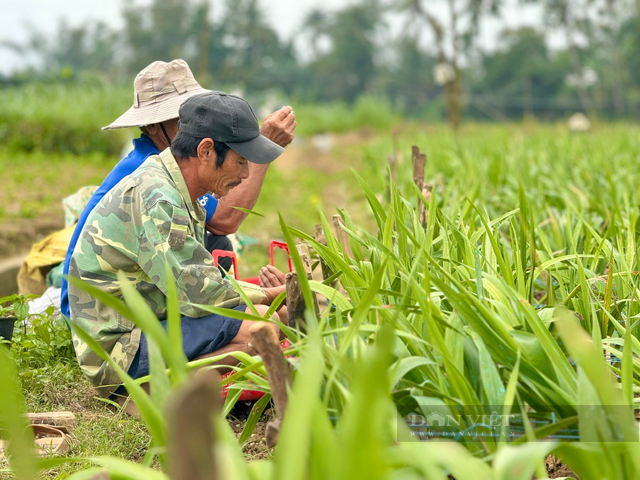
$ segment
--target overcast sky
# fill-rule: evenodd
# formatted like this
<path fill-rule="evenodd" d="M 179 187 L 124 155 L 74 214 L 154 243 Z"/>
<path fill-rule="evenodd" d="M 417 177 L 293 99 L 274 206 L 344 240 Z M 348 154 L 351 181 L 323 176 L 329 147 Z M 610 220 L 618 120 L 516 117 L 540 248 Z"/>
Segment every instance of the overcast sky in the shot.
<path fill-rule="evenodd" d="M 46 34 L 54 34 L 60 21 L 64 19 L 68 24 L 74 26 L 89 21 L 102 20 L 114 28 L 121 27 L 121 11 L 124 0 L 19 0 L 13 1 L 5 0 L 3 4 L 3 10 L 0 16 L 0 40 L 10 39 L 15 42 L 24 43 L 29 37 L 28 24 Z M 334 10 L 355 2 L 347 0 L 260 0 L 268 21 L 282 37 L 287 39 L 300 30 L 303 20 L 311 9 L 316 8 L 327 10 Z M 483 46 L 490 49 L 495 46 L 499 33 L 506 27 L 512 28 L 524 25 L 538 25 L 541 21 L 541 15 L 537 7 L 519 5 L 519 0 L 507 0 L 507 6 L 504 10 L 502 20 L 490 20 L 483 22 L 481 39 Z M 26 65 L 28 61 L 10 50 L 0 47 L 0 72 L 8 73 Z M 217 5 L 222 4 L 222 0 L 211 0 L 214 13 L 219 12 Z M 135 3 L 141 6 L 150 3 L 150 0 L 139 0 Z M 437 5 L 445 2 L 432 2 Z"/>

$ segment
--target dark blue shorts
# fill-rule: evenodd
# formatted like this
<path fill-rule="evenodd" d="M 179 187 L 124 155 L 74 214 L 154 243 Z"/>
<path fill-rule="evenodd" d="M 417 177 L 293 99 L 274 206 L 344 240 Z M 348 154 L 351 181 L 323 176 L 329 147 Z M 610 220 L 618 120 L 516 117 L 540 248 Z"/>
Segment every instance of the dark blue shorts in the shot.
<path fill-rule="evenodd" d="M 183 351 L 189 361 L 201 356 L 211 353 L 229 344 L 237 334 L 243 321 L 219 315 L 212 314 L 201 318 L 182 317 L 181 326 L 183 341 Z M 139 348 L 128 371 L 129 376 L 135 379 L 149 375 L 149 358 L 147 341 L 144 332 L 141 336 Z M 121 385 L 115 393 L 123 394 L 127 391 Z M 244 312 L 247 307 L 243 305 L 233 309 Z M 167 320 L 161 320 L 161 324 L 166 331 L 167 325 Z"/>

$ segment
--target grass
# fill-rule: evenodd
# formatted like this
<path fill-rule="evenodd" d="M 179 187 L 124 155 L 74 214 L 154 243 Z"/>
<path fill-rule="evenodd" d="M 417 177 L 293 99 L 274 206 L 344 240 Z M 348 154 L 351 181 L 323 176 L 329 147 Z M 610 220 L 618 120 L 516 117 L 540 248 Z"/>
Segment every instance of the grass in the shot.
<path fill-rule="evenodd" d="M 640 388 L 640 345 L 637 341 L 638 243 L 637 225 L 639 128 L 632 125 L 599 126 L 593 135 L 571 136 L 561 126 L 469 126 L 455 136 L 444 128 L 406 125 L 398 137 L 377 137 L 362 145 L 338 145 L 332 153 L 333 163 L 319 163 L 320 153 L 302 149 L 300 168 L 293 163 L 271 171 L 257 210 L 268 218 L 250 217 L 245 226 L 269 236 L 279 234 L 273 218 L 279 210 L 289 225 L 282 233 L 291 244 L 294 235 L 306 239 L 340 279 L 340 291 L 316 282 L 300 282 L 307 296 L 312 289 L 328 297 L 332 305 L 318 318 L 309 317 L 309 334 L 292 336 L 302 355 L 279 448 L 272 461 L 253 467 L 261 478 L 287 474 L 289 478 L 341 476 L 381 478 L 401 471 L 412 478 L 443 478 L 450 473 L 457 478 L 530 478 L 533 473 L 544 476 L 544 457 L 552 452 L 583 478 L 634 478 L 640 470 L 633 411 Z M 556 421 L 548 430 L 525 429 L 522 445 L 508 443 L 505 434 L 482 442 L 462 440 L 458 446 L 401 442 L 395 445 L 388 429 L 397 409 L 401 414 L 432 412 L 434 404 L 453 414 L 484 415 L 483 406 L 498 406 L 502 414 L 513 413 L 524 417 L 554 414 Z M 434 186 L 427 226 L 420 225 L 415 211 L 422 201 L 414 190 L 408 147 L 414 142 L 429 154 L 426 177 Z M 344 202 L 349 207 L 342 214 L 352 256 L 336 239 L 325 220 L 326 248 L 309 237 L 318 218 L 310 212 Z M 187 379 L 179 359 L 169 353 L 171 339 L 157 338 L 173 376 L 164 379 L 164 368 L 155 371 L 159 382 L 171 382 L 177 390 Z M 563 427 L 577 427 L 583 443 L 533 442 Z M 162 417 L 151 415 L 146 419 L 156 445 L 162 445 L 167 432 Z M 386 165 L 395 145 L 401 157 L 387 198 Z M 260 364 L 245 358 L 245 372 L 260 371 Z M 152 399 L 151 413 L 162 406 L 163 399 Z M 343 196 L 336 195 L 336 180 L 343 180 Z M 622 362 L 605 363 L 605 351 Z M 143 328 L 154 320 L 140 314 Z M 25 383 L 29 390 L 39 391 L 37 385 Z M 360 178 L 346 171 L 355 166 Z M 371 460 L 393 458 L 393 464 Z"/>
<path fill-rule="evenodd" d="M 26 410 L 30 412 L 71 411 L 76 415 L 77 425 L 73 431 L 71 447 L 67 455 L 71 457 L 86 458 L 97 455 L 109 455 L 141 461 L 149 445 L 150 437 L 143 423 L 139 420 L 125 415 L 101 401 L 83 377 L 71 348 L 71 335 L 67 328 L 59 324 L 59 319 L 46 315 L 35 318 L 35 325 L 25 329 L 17 328 L 12 352 L 15 357 L 24 395 Z M 65 464 L 47 471 L 44 478 L 64 479 L 72 472 L 88 466 L 87 462 Z M 0 478 L 7 479 L 14 477 L 6 473 L 0 473 Z"/>
<path fill-rule="evenodd" d="M 305 136 L 328 133 L 344 133 L 365 128 L 377 131 L 387 131 L 397 123 L 400 114 L 386 98 L 364 95 L 357 99 L 353 105 L 338 102 L 323 104 L 295 104 L 296 117 L 299 124 L 298 133 Z"/>
<path fill-rule="evenodd" d="M 118 87 L 96 83 L 91 85 L 63 84 L 33 84 L 18 88 L 0 89 L 0 141 L 11 152 L 25 152 L 37 151 L 82 154 L 96 152 L 116 154 L 120 151 L 121 145 L 129 134 L 122 130 L 106 134 L 99 129 L 110 123 L 131 105 L 131 87 Z"/>
<path fill-rule="evenodd" d="M 124 129 L 106 132 L 100 130 L 132 106 L 132 85 L 110 85 L 96 81 L 89 83 L 30 84 L 25 86 L 0 89 L 0 142 L 10 153 L 41 151 L 49 153 L 91 154 L 97 152 L 118 156 L 124 142 L 130 138 L 130 130 Z M 390 128 L 398 118 L 398 113 L 386 99 L 363 95 L 353 105 L 337 102 L 322 104 L 311 104 L 296 102 L 295 109 L 299 124 L 299 133 L 305 136 L 329 132 L 342 133 L 365 127 L 380 130 Z"/>
<path fill-rule="evenodd" d="M 64 213 L 61 201 L 64 197 L 73 194 L 81 187 L 87 185 L 99 185 L 117 161 L 115 157 L 97 153 L 79 156 L 71 154 L 48 154 L 39 152 L 29 153 L 12 153 L 3 148 L 0 152 L 0 168 L 2 172 L 3 187 L 0 191 L 0 222 L 27 219 L 38 219 L 56 217 L 63 223 Z"/>

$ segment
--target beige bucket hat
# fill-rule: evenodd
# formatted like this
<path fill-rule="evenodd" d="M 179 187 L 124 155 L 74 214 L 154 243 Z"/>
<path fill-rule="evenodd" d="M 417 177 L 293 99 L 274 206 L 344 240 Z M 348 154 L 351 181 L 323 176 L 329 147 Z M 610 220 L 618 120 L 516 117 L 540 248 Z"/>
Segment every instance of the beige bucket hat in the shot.
<path fill-rule="evenodd" d="M 168 63 L 160 61 L 154 62 L 141 71 L 134 80 L 134 101 L 133 106 L 111 124 L 103 128 L 103 130 L 131 127 L 140 127 L 161 122 L 179 117 L 179 108 L 182 103 L 192 96 L 208 92 L 209 90 L 202 88 L 195 79 L 188 65 L 184 60 L 177 59 Z"/>

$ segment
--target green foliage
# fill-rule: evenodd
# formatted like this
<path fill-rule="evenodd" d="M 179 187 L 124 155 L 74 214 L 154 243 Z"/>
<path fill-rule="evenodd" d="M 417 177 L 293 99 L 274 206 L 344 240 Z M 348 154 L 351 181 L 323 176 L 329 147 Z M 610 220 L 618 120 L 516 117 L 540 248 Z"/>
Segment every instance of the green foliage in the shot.
<path fill-rule="evenodd" d="M 11 49 L 18 54 L 24 56 L 35 55 L 43 59 L 43 67 L 48 73 L 50 80 L 68 79 L 76 76 L 84 76 L 88 71 L 109 70 L 116 64 L 115 45 L 117 34 L 101 21 L 93 22 L 86 22 L 77 26 L 71 26 L 62 18 L 58 24 L 57 32 L 53 35 L 48 31 L 46 33 L 30 25 L 26 26 L 30 34 L 29 42 L 22 44 L 9 40 L 2 41 L 3 46 Z M 16 77 L 21 78 L 19 73 Z"/>
<path fill-rule="evenodd" d="M 131 106 L 131 87 L 94 84 L 69 83 L 53 85 L 33 84 L 17 88 L 0 90 L 0 139 L 4 146 L 0 159 L 6 156 L 8 161 L 15 161 L 15 155 L 23 155 L 28 151 L 38 162 L 42 158 L 49 162 L 66 159 L 69 154 L 85 154 L 87 162 L 98 163 L 109 157 L 117 158 L 128 145 L 131 135 L 139 136 L 132 130 L 102 131 L 101 127 L 110 123 Z M 389 129 L 398 121 L 400 112 L 387 98 L 363 94 L 350 104 L 338 100 L 330 103 L 315 104 L 298 101 L 293 101 L 299 126 L 296 133 L 303 136 L 329 132 L 339 133 L 364 128 L 379 130 Z"/>
<path fill-rule="evenodd" d="M 142 8 L 140 4 L 132 2 L 124 5 L 123 16 L 125 27 L 123 31 L 123 44 L 129 50 L 136 53 L 130 56 L 127 62 L 127 71 L 134 74 L 153 62 L 158 60 L 169 61 L 175 58 L 182 58 L 184 50 L 184 45 L 194 38 L 196 32 L 191 28 L 198 10 L 191 2 L 184 2 L 177 0 L 156 0 L 147 8 Z"/>
<path fill-rule="evenodd" d="M 2 297 L 0 299 L 0 318 L 5 317 L 14 317 L 19 321 L 24 321 L 28 315 L 28 306 L 27 304 L 32 295 L 23 295 L 13 294 L 13 295 Z"/>
<path fill-rule="evenodd" d="M 95 394 L 80 372 L 71 342 L 71 335 L 59 316 L 47 314 L 29 317 L 30 326 L 17 326 L 10 349 L 0 347 L 2 351 L 10 352 L 10 363 L 15 369 L 17 391 L 10 394 L 15 395 L 14 406 L 22 411 L 40 412 L 72 409 L 76 415 L 77 425 L 73 432 L 69 461 L 46 470 L 46 477 L 62 479 L 76 471 L 90 467 L 90 463 L 84 460 L 73 461 L 73 457 L 88 458 L 97 454 L 108 455 L 140 461 L 149 447 L 150 438 L 146 427 L 139 421 L 107 409 L 105 404 L 95 398 Z M 9 395 L 8 381 L 11 377 L 4 368 L 0 366 L 0 376 L 3 380 L 3 392 Z M 0 470 L 0 479 L 15 478 Z M 9 407 L 8 400 L 2 399 L 2 404 Z M 0 409 L 0 416 L 9 410 Z M 19 400 L 21 390 L 25 398 Z M 12 410 L 11 417 L 19 415 Z"/>
<path fill-rule="evenodd" d="M 430 152 L 425 177 L 434 187 L 428 202 L 415 188 L 408 154 L 401 158 L 386 196 L 385 154 L 393 149 L 389 139 L 381 139 L 362 150 L 366 161 L 356 177 L 371 214 L 365 229 L 344 209 L 341 213 L 349 249 L 321 215 L 327 246 L 318 243 L 306 231 L 281 225 L 298 265 L 292 237 L 305 239 L 336 275 L 327 282 L 301 281 L 304 296 L 310 303 L 312 290 L 327 298 L 329 304 L 317 318 L 307 311 L 308 332 L 287 332 L 299 359 L 292 359 L 294 384 L 274 459 L 245 465 L 238 445 L 222 416 L 215 418 L 225 471 L 233 478 L 414 478 L 501 479 L 545 477 L 544 460 L 549 453 L 558 457 L 583 478 L 636 478 L 640 471 L 634 397 L 640 390 L 640 343 L 638 339 L 638 232 L 639 177 L 633 152 L 639 150 L 637 127 L 604 127 L 592 136 L 571 136 L 559 127 L 534 128 L 525 133 L 502 127 L 467 128 L 457 137 L 442 129 L 406 133 L 396 148 L 408 153 L 408 139 Z M 152 377 L 135 381 L 120 373 L 142 411 L 162 468 L 168 426 L 162 412 L 170 392 L 188 382 L 188 370 L 220 360 L 213 358 L 187 364 L 181 353 L 174 291 L 170 291 L 168 333 L 161 329 L 134 289 L 122 277 L 126 304 L 95 290 L 91 294 L 133 320 L 151 338 Z M 474 427 L 473 417 L 488 415 L 486 405 L 505 415 L 514 415 L 513 422 L 486 431 L 482 443 L 460 436 L 456 442 L 416 442 L 402 418 L 409 414 L 426 416 L 436 406 L 464 418 L 464 427 Z M 242 363 L 236 369 L 237 388 L 257 388 L 269 392 L 261 359 L 237 354 Z M 132 466 L 104 458 L 85 459 L 129 478 L 142 474 Z M 555 435 L 573 428 L 580 441 L 562 443 Z M 260 403 L 242 435 L 243 442 L 249 437 Z M 136 384 L 151 380 L 150 398 Z M 417 212 L 425 205 L 429 218 L 424 226 Z M 226 413 L 238 397 L 231 396 L 223 408 Z"/>
<path fill-rule="evenodd" d="M 72 25 L 61 21 L 52 37 L 32 28 L 28 40 L 22 43 L 6 40 L 2 45 L 27 58 L 34 58 L 37 66 L 12 75 L 0 82 L 16 85 L 38 80 L 46 84 L 100 78 L 130 85 L 134 76 L 153 61 L 185 58 L 203 86 L 214 89 L 242 90 L 252 100 L 268 92 L 278 91 L 307 102 L 354 102 L 364 94 L 384 95 L 415 118 L 445 120 L 444 100 L 446 88 L 435 83 L 434 66 L 441 62 L 460 70 L 465 88 L 454 95 L 463 98 L 468 116 L 481 120 L 522 119 L 531 113 L 540 118 L 561 119 L 577 111 L 608 118 L 633 118 L 640 96 L 640 67 L 637 58 L 639 7 L 629 0 L 598 2 L 591 0 L 531 0 L 525 3 L 541 4 L 546 12 L 537 24 L 514 31 L 507 24 L 503 0 L 451 0 L 444 2 L 417 0 L 359 0 L 328 12 L 314 8 L 299 25 L 282 29 L 278 19 L 267 23 L 268 13 L 257 0 L 214 2 L 155 0 L 151 2 L 130 2 L 123 6 L 120 28 L 111 28 L 101 21 Z M 491 30 L 496 30 L 497 48 L 490 47 L 478 34 L 491 18 Z M 25 135 L 11 141 L 28 147 L 32 141 Z M 556 31 L 565 41 L 561 49 L 550 35 Z M 580 84 L 589 70 L 598 74 L 584 84 Z M 452 17 L 439 15 L 438 8 L 451 9 Z M 82 137 L 69 142 L 77 149 Z M 280 31 L 295 32 L 285 39 Z M 60 133 L 64 138 L 67 125 L 61 125 Z M 20 131 L 29 131 L 30 125 L 20 125 Z M 552 52 L 546 45 L 556 45 Z"/>
<path fill-rule="evenodd" d="M 378 0 L 367 0 L 348 6 L 324 21 L 318 22 L 318 12 L 312 11 L 306 22 L 312 36 L 314 44 L 320 40 L 327 40 L 333 46 L 327 53 L 321 54 L 307 67 L 311 75 L 311 90 L 319 92 L 319 100 L 332 101 L 339 99 L 351 102 L 370 89 L 375 80 L 376 69 L 374 62 L 377 45 L 375 41 L 383 27 L 381 20 L 383 8 Z"/>
<path fill-rule="evenodd" d="M 28 429 L 25 403 L 23 398 L 17 369 L 14 361 L 7 348 L 0 344 L 0 377 L 3 383 L 0 393 L 0 430 L 4 440 L 10 440 L 8 450 L 12 463 L 12 469 L 17 480 L 29 480 L 35 478 L 37 470 L 34 460 L 31 445 L 33 441 L 33 432 Z"/>
<path fill-rule="evenodd" d="M 65 372 L 75 360 L 75 355 L 69 330 L 60 317 L 52 315 L 54 307 L 50 307 L 46 314 L 30 315 L 27 321 L 23 321 L 15 328 L 13 350 L 19 361 L 21 379 L 28 379 L 36 376 L 39 381 L 47 384 L 52 381 L 51 370 L 60 369 Z"/>
<path fill-rule="evenodd" d="M 17 88 L 0 89 L 0 141 L 10 153 L 37 151 L 82 154 L 93 152 L 101 152 L 114 155 L 119 154 L 129 133 L 125 132 L 102 132 L 101 127 L 109 124 L 131 106 L 131 86 L 119 87 L 106 85 L 96 82 L 63 84 L 31 84 Z"/>
<path fill-rule="evenodd" d="M 245 464 L 240 449 L 227 424 L 221 417 L 214 418 L 218 451 L 225 451 L 219 458 L 219 469 L 236 479 L 263 478 L 387 478 L 394 471 L 405 476 L 411 472 L 413 478 L 440 476 L 452 471 L 461 480 L 475 478 L 513 478 L 508 467 L 505 475 L 493 475 L 487 466 L 456 445 L 405 442 L 393 443 L 394 425 L 397 420 L 386 382 L 380 380 L 380 373 L 388 368 L 394 343 L 394 334 L 390 326 L 383 327 L 379 340 L 352 359 L 343 358 L 344 365 L 338 364 L 353 381 L 351 387 L 352 398 L 348 401 L 335 427 L 320 395 L 325 373 L 330 369 L 324 351 L 326 347 L 318 330 L 305 340 L 300 364 L 297 371 L 282 429 L 277 454 L 271 461 Z M 58 467 L 68 463 L 85 462 L 107 469 L 111 475 L 126 479 L 149 478 L 166 479 L 166 475 L 148 467 L 146 461 L 142 465 L 112 457 L 101 457 L 49 459 L 37 463 L 31 458 L 26 437 L 21 447 L 16 443 L 24 429 L 17 424 L 25 417 L 9 409 L 20 406 L 20 399 L 17 375 L 7 376 L 11 369 L 10 359 L 0 356 L 3 378 L 15 378 L 9 390 L 16 396 L 0 404 L 0 420 L 10 426 L 8 413 L 12 411 L 15 425 L 8 433 L 12 443 L 12 469 L 19 478 L 34 478 L 34 469 Z M 168 336 L 144 320 L 147 315 L 138 294 L 132 289 L 126 299 L 133 304 L 131 308 L 119 303 L 119 308 L 148 331 L 150 342 L 164 343 Z M 70 478 L 87 478 L 99 471 L 96 467 L 75 472 Z M 152 366 L 152 391 L 165 369 L 158 370 Z M 147 408 L 154 409 L 147 401 L 137 398 L 144 419 Z M 162 459 L 162 438 L 154 436 L 152 441 Z M 136 398 L 137 390 L 125 373 L 121 372 L 122 377 Z M 147 417 L 147 425 L 153 433 L 153 418 Z M 522 472 L 531 475 L 533 462 Z M 554 444 L 546 444 L 545 451 L 550 450 Z M 371 305 L 361 304 L 367 310 Z M 165 350 L 164 355 L 174 356 Z M 98 344 L 93 347 L 100 352 Z M 168 364 L 173 362 L 165 356 Z M 116 301 L 101 298 L 111 303 Z M 152 394 L 151 402 L 156 402 Z"/>
<path fill-rule="evenodd" d="M 117 161 L 117 156 L 109 156 L 99 152 L 80 156 L 68 154 L 37 152 L 15 152 L 0 148 L 0 168 L 3 173 L 3 184 L 0 190 L 0 219 L 34 219 L 30 223 L 37 226 L 40 222 L 58 225 L 64 215 L 62 203 L 63 198 L 76 192 L 79 188 L 89 185 L 99 185 Z M 3 237 L 10 240 L 15 235 L 13 242 L 5 240 L 5 244 L 13 243 L 21 249 L 17 253 L 21 253 L 29 241 L 38 241 L 33 233 L 12 229 L 5 224 L 3 228 Z M 50 232 L 46 231 L 36 232 L 41 234 Z M 32 235 L 31 239 L 24 235 Z M 12 254 L 9 250 L 4 254 Z"/>
<path fill-rule="evenodd" d="M 340 102 L 313 104 L 294 104 L 298 125 L 296 133 L 304 136 L 330 132 L 339 133 L 366 128 L 371 128 L 377 130 L 387 130 L 397 123 L 400 113 L 386 98 L 367 95 L 363 95 L 357 99 L 353 105 Z"/>
<path fill-rule="evenodd" d="M 565 77 L 571 73 L 572 69 L 566 54 L 553 52 L 547 47 L 543 34 L 532 28 L 524 28 L 511 32 L 506 32 L 502 39 L 504 47 L 491 55 L 484 55 L 482 66 L 485 74 L 472 87 L 476 93 L 500 91 L 500 99 L 491 99 L 491 104 L 497 107 L 502 114 L 510 118 L 517 118 L 522 115 L 523 107 L 532 109 L 529 113 L 539 118 L 552 117 L 557 114 L 550 107 L 552 98 L 562 95 L 564 101 L 574 103 L 578 100 L 565 87 Z M 479 109 L 486 105 L 479 103 Z"/>

